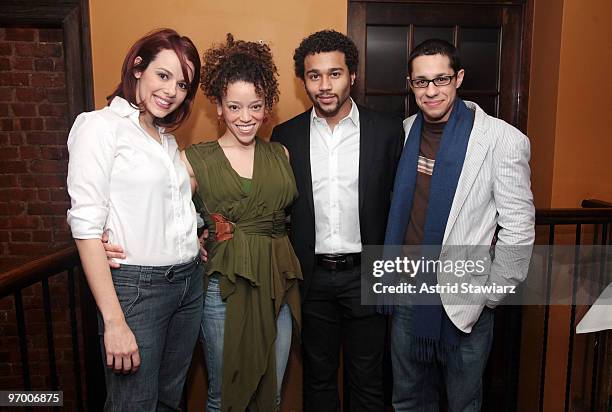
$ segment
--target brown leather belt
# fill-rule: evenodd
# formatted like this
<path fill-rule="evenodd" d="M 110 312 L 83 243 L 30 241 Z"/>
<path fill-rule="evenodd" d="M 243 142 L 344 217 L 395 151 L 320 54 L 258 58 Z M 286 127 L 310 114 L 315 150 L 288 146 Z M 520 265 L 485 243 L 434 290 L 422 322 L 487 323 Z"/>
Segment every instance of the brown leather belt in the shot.
<path fill-rule="evenodd" d="M 319 254 L 315 255 L 316 261 L 316 265 L 326 270 L 331 271 L 341 271 L 353 269 L 355 267 L 360 265 L 361 261 L 361 253 L 350 253 L 348 254 Z"/>
<path fill-rule="evenodd" d="M 220 242 L 231 239 L 233 238 L 233 234 L 235 230 L 235 223 L 228 220 L 222 215 L 218 213 L 211 213 L 210 216 L 213 221 L 215 225 L 214 234 L 214 240 Z"/>

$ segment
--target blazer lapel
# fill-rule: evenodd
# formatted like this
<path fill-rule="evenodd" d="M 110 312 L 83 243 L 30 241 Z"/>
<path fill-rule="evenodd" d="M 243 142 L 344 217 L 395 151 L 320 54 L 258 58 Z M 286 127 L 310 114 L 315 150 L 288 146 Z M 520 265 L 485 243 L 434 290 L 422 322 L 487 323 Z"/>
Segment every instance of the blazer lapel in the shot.
<path fill-rule="evenodd" d="M 358 187 L 359 211 L 361 213 L 366 195 L 366 191 L 369 173 L 369 169 L 372 164 L 372 157 L 374 153 L 373 140 L 373 131 L 371 119 L 367 112 L 367 110 L 360 106 L 358 106 L 359 112 L 360 133 L 359 154 L 359 166 Z"/>
<path fill-rule="evenodd" d="M 298 124 L 297 149 L 297 151 L 291 155 L 297 157 L 293 160 L 299 167 L 293 170 L 296 175 L 296 179 L 300 179 L 302 191 L 299 195 L 305 197 L 311 214 L 314 220 L 314 208 L 312 186 L 312 179 L 310 157 L 310 109 L 304 113 L 299 125 Z"/>
<path fill-rule="evenodd" d="M 456 221 L 458 215 L 469 193 L 480 170 L 489 148 L 489 143 L 484 128 L 484 119 L 477 117 L 483 114 L 477 112 L 476 117 L 468 146 L 464 163 L 447 223 L 443 242 L 444 244 Z"/>

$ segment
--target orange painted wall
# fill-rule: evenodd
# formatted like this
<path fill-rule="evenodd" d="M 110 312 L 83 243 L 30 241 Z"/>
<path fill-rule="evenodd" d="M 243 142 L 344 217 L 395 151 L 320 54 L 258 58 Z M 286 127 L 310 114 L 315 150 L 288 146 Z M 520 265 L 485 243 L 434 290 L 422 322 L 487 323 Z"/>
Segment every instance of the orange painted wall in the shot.
<path fill-rule="evenodd" d="M 550 207 L 553 177 L 555 137 L 556 133 L 557 101 L 559 82 L 559 75 L 558 71 L 561 47 L 560 43 L 563 13 L 563 1 L 556 1 L 535 0 L 534 8 L 529 103 L 528 132 L 531 142 L 531 154 L 532 188 L 534 195 L 536 207 L 543 208 Z"/>
<path fill-rule="evenodd" d="M 612 83 L 609 72 L 612 65 L 612 49 L 609 45 L 612 34 L 612 27 L 607 20 L 612 14 L 612 2 L 608 0 L 590 0 L 587 8 L 582 0 L 535 0 L 529 106 L 528 134 L 532 142 L 532 181 L 537 207 L 579 207 L 582 199 L 596 198 L 612 202 L 612 172 L 611 161 L 612 149 L 611 128 L 607 120 L 612 112 Z"/>
<path fill-rule="evenodd" d="M 216 42 L 224 41 L 226 32 L 232 32 L 236 38 L 248 40 L 264 40 L 272 49 L 280 75 L 281 98 L 274 115 L 263 128 L 260 135 L 268 136 L 274 123 L 286 120 L 301 112 L 309 106 L 301 81 L 296 80 L 293 71 L 293 51 L 304 36 L 327 27 L 346 33 L 347 19 L 347 0 L 302 0 L 298 1 L 270 0 L 260 0 L 256 2 L 199 0 L 174 0 L 170 1 L 150 0 L 145 2 L 118 0 L 90 0 L 90 11 L 95 103 L 98 109 L 106 104 L 105 98 L 115 87 L 119 79 L 121 64 L 128 49 L 135 40 L 153 28 L 170 27 L 191 38 L 201 52 Z M 216 113 L 213 107 L 199 91 L 190 120 L 175 133 L 183 143 L 212 139 L 218 136 Z"/>
<path fill-rule="evenodd" d="M 612 201 L 612 136 L 608 120 L 612 114 L 612 83 L 609 72 L 612 65 L 612 49 L 609 45 L 612 35 L 612 27 L 608 21 L 612 13 L 612 2 L 605 0 L 531 0 L 534 4 L 528 131 L 532 147 L 532 184 L 537 208 L 578 208 L 582 199 L 591 198 Z M 544 412 L 563 410 L 564 405 L 570 314 L 569 306 L 555 306 L 550 308 L 546 378 L 544 389 Z M 543 308 L 526 306 L 523 310 L 523 324 L 519 398 L 519 410 L 534 410 L 538 408 L 540 352 L 542 338 Z M 579 400 L 589 396 L 576 386 L 571 397 Z"/>
<path fill-rule="evenodd" d="M 553 181 L 551 207 L 578 207 L 581 200 L 587 198 L 596 198 L 612 202 L 612 128 L 610 122 L 612 111 L 612 79 L 609 74 L 612 67 L 612 48 L 610 44 L 612 37 L 612 26 L 609 20 L 612 15 L 612 1 L 608 0 L 564 0 L 564 7 L 559 76 L 559 86 Z"/>

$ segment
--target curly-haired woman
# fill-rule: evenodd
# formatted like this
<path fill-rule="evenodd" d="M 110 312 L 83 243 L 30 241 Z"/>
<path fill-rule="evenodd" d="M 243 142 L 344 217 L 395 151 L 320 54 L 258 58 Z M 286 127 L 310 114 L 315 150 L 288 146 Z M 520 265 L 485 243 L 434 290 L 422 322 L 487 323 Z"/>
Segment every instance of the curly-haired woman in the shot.
<path fill-rule="evenodd" d="M 256 134 L 278 98 L 277 72 L 269 47 L 264 44 L 235 40 L 228 34 L 226 43 L 211 48 L 204 53 L 201 89 L 216 105 L 218 115 L 225 125 L 225 131 L 218 140 L 192 146 L 186 150 L 189 172 L 197 184 L 195 199 L 210 230 L 207 248 L 209 257 L 205 270 L 208 282 L 205 294 L 202 330 L 209 382 L 207 411 L 273 411 L 279 408 L 282 382 L 291 343 L 292 325 L 299 326 L 299 294 L 297 281 L 301 278 L 300 266 L 285 231 L 285 210 L 298 195 L 286 150 L 279 143 L 268 143 L 257 138 Z"/>

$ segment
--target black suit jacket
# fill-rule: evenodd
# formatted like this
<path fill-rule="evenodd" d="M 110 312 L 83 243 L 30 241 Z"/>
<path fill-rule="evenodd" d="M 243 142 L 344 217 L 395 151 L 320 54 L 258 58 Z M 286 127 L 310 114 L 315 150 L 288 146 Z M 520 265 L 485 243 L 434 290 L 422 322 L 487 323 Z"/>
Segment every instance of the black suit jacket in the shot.
<path fill-rule="evenodd" d="M 359 205 L 360 229 L 362 244 L 383 244 L 395 172 L 404 142 L 404 132 L 401 119 L 391 117 L 358 105 L 360 126 L 359 183 Z M 282 143 L 288 150 L 299 194 L 291 209 L 291 241 L 301 265 L 304 280 L 301 289 L 303 299 L 307 295 L 315 262 L 315 225 L 310 158 L 310 123 L 311 109 L 275 127 L 272 132 L 271 140 Z"/>

